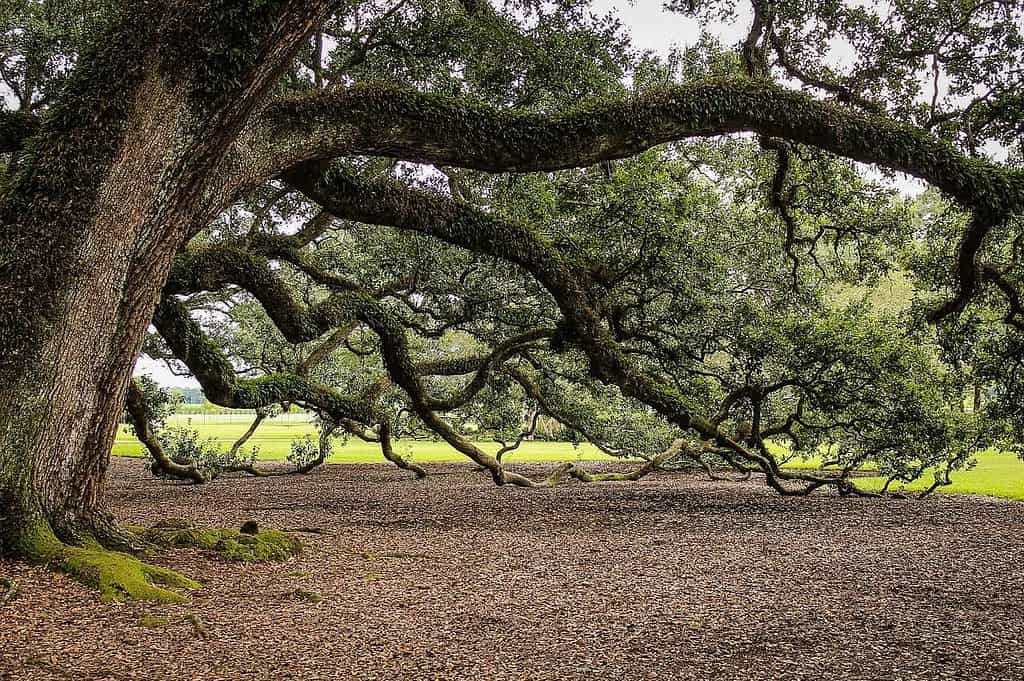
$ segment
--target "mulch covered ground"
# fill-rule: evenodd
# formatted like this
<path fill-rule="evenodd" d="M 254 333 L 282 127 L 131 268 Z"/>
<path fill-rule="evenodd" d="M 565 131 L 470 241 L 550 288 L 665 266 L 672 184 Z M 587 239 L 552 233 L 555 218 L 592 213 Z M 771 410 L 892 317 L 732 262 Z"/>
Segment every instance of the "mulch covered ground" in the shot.
<path fill-rule="evenodd" d="M 464 467 L 434 465 L 434 477 L 418 483 L 392 467 L 332 465 L 306 477 L 222 480 L 200 488 L 153 481 L 138 461 L 116 460 L 111 474 L 110 504 L 123 521 L 146 525 L 167 517 L 186 517 L 201 525 L 234 526 L 253 518 L 264 528 L 321 528 L 331 535 L 302 534 L 308 550 L 284 564 L 230 565 L 192 551 L 173 551 L 156 559 L 205 583 L 187 605 L 100 604 L 94 593 L 42 568 L 0 561 L 0 574 L 18 580 L 21 596 L 0 609 L 0 678 L 5 679 L 532 679 L 1024 679 L 1024 503 L 941 495 L 925 501 L 880 501 L 826 497 L 782 499 L 758 484 L 715 483 L 684 475 L 654 475 L 638 483 L 572 484 L 552 490 L 499 489 Z"/>

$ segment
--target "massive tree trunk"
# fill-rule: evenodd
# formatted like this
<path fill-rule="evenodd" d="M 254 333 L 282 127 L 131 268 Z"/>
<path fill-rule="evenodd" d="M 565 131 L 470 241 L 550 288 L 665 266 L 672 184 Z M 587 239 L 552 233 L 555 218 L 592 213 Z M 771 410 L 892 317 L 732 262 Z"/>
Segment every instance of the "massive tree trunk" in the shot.
<path fill-rule="evenodd" d="M 92 53 L 83 55 L 66 90 L 24 150 L 13 179 L 0 198 L 0 553 L 50 561 L 68 545 L 126 548 L 134 542 L 113 523 L 103 506 L 103 482 L 133 365 L 173 258 L 188 237 L 216 214 L 228 197 L 217 174 L 239 130 L 323 11 L 324 2 L 268 2 L 244 17 L 249 27 L 218 24 L 220 2 L 205 4 L 128 4 Z M 223 52 L 242 61 L 225 65 L 222 54 L 175 56 L 195 48 L 180 39 L 194 29 L 234 31 L 222 40 Z M 212 58 L 225 76 L 222 83 L 209 83 L 210 65 L 197 60 Z M 233 40 L 251 41 L 246 50 L 234 50 Z M 156 47 L 170 35 L 179 44 Z"/>
<path fill-rule="evenodd" d="M 170 149 L 180 104 L 159 74 L 132 67 L 102 96 L 89 81 L 110 77 L 127 55 L 142 63 L 145 55 L 139 44 L 127 44 L 122 55 L 97 50 L 67 87 L 68 102 L 53 112 L 42 131 L 30 144 L 1 206 L 5 260 L 0 271 L 0 300 L 4 305 L 0 368 L 0 545 L 3 553 L 35 556 L 49 552 L 54 533 L 64 541 L 82 542 L 87 534 L 108 534 L 101 510 L 103 474 L 129 374 L 161 277 L 161 254 L 168 260 L 175 250 L 174 234 L 157 208 L 158 181 Z"/>
<path fill-rule="evenodd" d="M 124 400 L 125 388 L 171 260 L 184 239 L 187 227 L 197 218 L 196 205 L 173 205 L 165 190 L 174 183 L 168 169 L 182 108 L 181 95 L 155 74 L 145 77 L 135 88 L 115 153 L 93 189 L 59 197 L 68 210 L 83 210 L 84 215 L 43 220 L 34 213 L 18 216 L 5 228 L 19 231 L 22 240 L 15 255 L 25 259 L 24 265 L 48 268 L 49 281 L 4 281 L 4 286 L 23 295 L 19 305 L 41 305 L 40 318 L 27 321 L 19 337 L 4 339 L 23 359 L 7 367 L 8 382 L 0 388 L 0 482 L 3 500 L 0 543 L 6 553 L 29 553 L 36 550 L 30 543 L 51 528 L 61 540 L 78 544 L 90 536 L 107 545 L 123 543 L 102 511 L 103 478 Z M 51 249 L 58 251 L 59 258 L 45 257 Z"/>

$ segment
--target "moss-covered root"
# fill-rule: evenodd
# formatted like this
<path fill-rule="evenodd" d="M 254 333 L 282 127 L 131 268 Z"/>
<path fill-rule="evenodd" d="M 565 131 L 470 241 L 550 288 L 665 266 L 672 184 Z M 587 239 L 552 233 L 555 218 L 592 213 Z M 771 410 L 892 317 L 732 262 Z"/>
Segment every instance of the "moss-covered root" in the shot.
<path fill-rule="evenodd" d="M 183 527 L 181 522 L 162 522 L 149 529 L 140 529 L 140 534 L 146 539 L 160 546 L 185 548 L 190 547 L 211 551 L 226 560 L 248 562 L 282 561 L 299 554 L 302 549 L 302 542 L 278 530 L 271 530 L 250 534 L 231 529 Z"/>
<path fill-rule="evenodd" d="M 98 590 L 104 602 L 123 601 L 131 599 L 169 603 L 187 601 L 186 597 L 173 589 L 193 590 L 201 588 L 200 584 L 172 570 L 145 563 L 127 554 L 103 548 L 99 543 L 90 539 L 85 546 L 71 546 L 60 541 L 46 522 L 41 521 L 25 527 L 17 539 L 20 555 L 32 561 L 45 564 L 56 570 L 64 572 L 79 581 Z"/>
<path fill-rule="evenodd" d="M 59 568 L 83 583 L 98 589 L 102 602 L 124 601 L 129 599 L 167 603 L 187 601 L 185 596 L 170 589 L 199 589 L 200 584 L 172 570 L 145 563 L 124 553 L 91 548 L 65 547 L 54 560 Z"/>

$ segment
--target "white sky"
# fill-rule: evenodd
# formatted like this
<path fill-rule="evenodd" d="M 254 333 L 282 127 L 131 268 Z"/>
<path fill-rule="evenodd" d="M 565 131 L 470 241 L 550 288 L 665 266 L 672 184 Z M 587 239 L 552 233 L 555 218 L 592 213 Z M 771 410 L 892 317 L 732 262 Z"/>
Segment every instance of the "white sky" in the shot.
<path fill-rule="evenodd" d="M 141 375 L 145 374 L 150 376 L 159 383 L 165 386 L 199 388 L 199 383 L 193 378 L 173 375 L 163 362 L 154 360 L 145 355 L 140 355 L 135 365 L 134 375 Z"/>
<path fill-rule="evenodd" d="M 682 46 L 696 44 L 703 29 L 720 37 L 725 43 L 737 43 L 745 37 L 750 21 L 750 9 L 744 4 L 736 8 L 737 20 L 731 24 L 717 22 L 703 25 L 695 18 L 665 11 L 660 0 L 594 0 L 592 5 L 597 13 L 613 11 L 620 19 L 632 37 L 633 43 L 638 49 L 649 50 L 665 56 L 673 45 Z"/>

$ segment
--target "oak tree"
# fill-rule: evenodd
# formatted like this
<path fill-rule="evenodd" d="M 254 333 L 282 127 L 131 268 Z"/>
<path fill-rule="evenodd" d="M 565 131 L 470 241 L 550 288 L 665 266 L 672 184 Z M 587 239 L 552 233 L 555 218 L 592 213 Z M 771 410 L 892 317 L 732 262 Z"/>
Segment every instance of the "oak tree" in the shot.
<path fill-rule="evenodd" d="M 0 552 L 102 573 L 110 565 L 103 550 L 140 546 L 103 508 L 103 478 L 131 378 L 151 324 L 159 335 L 147 347 L 186 366 L 214 404 L 251 410 L 296 403 L 389 449 L 392 433 L 408 415 L 484 468 L 497 483 L 530 486 L 609 479 L 568 464 L 537 480 L 512 471 L 453 425 L 458 411 L 480 415 L 505 398 L 550 416 L 609 449 L 648 457 L 632 478 L 683 455 L 760 475 L 779 493 L 859 492 L 849 473 L 873 462 L 894 480 L 910 479 L 933 465 L 956 466 L 1001 423 L 1019 423 L 1019 408 L 1001 396 L 1019 394 L 1019 251 L 1024 175 L 1012 162 L 1020 141 L 1021 11 L 1017 3 L 908 0 L 872 7 L 765 0 L 667 3 L 670 10 L 743 23 L 746 37 L 735 47 L 707 40 L 666 60 L 635 53 L 614 18 L 596 16 L 585 2 L 410 0 L 328 2 L 324 0 L 18 0 L 3 7 L 0 218 Z M 899 267 L 921 292 L 903 319 L 837 303 L 830 296 Z M 220 305 L 227 315 L 264 313 L 283 352 L 271 363 L 217 336 L 206 307 Z M 905 173 L 933 186 L 943 215 L 905 216 L 906 206 L 870 173 Z M 955 405 L 966 370 L 983 378 L 997 397 L 991 423 L 962 417 Z M 809 473 L 780 466 L 776 445 L 834 452 L 838 471 Z M 135 583 L 188 581 L 134 561 Z M 614 441 L 616 420 L 647 436 Z M 837 43 L 849 53 L 840 60 L 819 57 Z M 490 427 L 514 438 L 516 425 Z"/>

